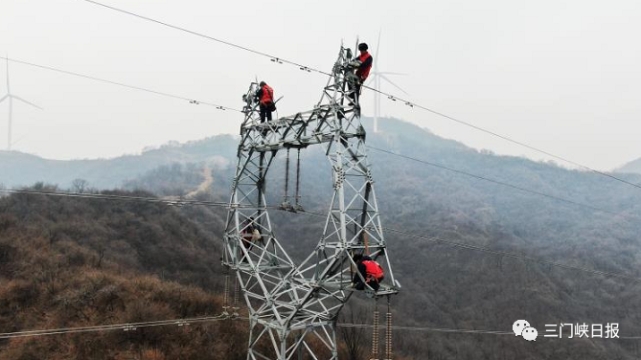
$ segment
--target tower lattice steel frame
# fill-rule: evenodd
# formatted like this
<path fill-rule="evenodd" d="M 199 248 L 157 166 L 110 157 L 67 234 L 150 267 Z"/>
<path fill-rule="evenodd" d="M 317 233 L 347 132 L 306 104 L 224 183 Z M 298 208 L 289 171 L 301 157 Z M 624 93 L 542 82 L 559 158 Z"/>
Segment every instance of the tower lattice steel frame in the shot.
<path fill-rule="evenodd" d="M 365 291 L 372 297 L 386 296 L 398 293 L 400 285 L 395 279 L 388 256 L 365 145 L 365 131 L 361 123 L 356 81 L 353 69 L 351 50 L 341 46 L 338 58 L 319 102 L 313 110 L 265 123 L 260 122 L 254 96 L 259 84 L 252 83 L 246 95 L 245 118 L 241 128 L 241 140 L 238 150 L 238 165 L 233 183 L 224 239 L 223 264 L 235 272 L 248 308 L 250 319 L 249 360 L 279 359 L 337 359 L 336 324 L 339 312 L 354 292 L 351 279 L 357 267 L 352 258 L 354 254 L 367 252 L 373 257 L 379 257 L 379 261 L 386 270 L 386 278 L 376 293 L 368 285 Z M 279 150 L 306 148 L 311 145 L 322 145 L 332 168 L 334 190 L 323 233 L 315 250 L 300 264 L 296 264 L 279 242 L 273 230 L 268 210 L 275 208 L 266 203 L 266 176 Z M 248 231 L 251 225 L 260 230 L 261 238 L 257 241 L 251 241 Z M 258 346 L 260 340 L 266 338 L 267 345 Z"/>

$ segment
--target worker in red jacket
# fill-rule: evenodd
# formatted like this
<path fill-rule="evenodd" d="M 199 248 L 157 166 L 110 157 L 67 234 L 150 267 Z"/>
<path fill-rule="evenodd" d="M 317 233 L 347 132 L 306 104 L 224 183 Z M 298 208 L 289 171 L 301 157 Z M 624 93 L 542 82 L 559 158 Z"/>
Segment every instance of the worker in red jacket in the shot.
<path fill-rule="evenodd" d="M 364 290 L 366 284 L 377 292 L 384 277 L 384 271 L 378 263 L 366 255 L 356 254 L 353 258 L 358 268 L 358 273 L 354 275 L 353 283 L 355 288 L 358 290 Z M 365 284 L 362 280 L 365 279 Z"/>
<path fill-rule="evenodd" d="M 373 57 L 369 54 L 368 50 L 368 46 L 365 42 L 358 45 L 358 49 L 360 52 L 360 56 L 357 58 L 360 63 L 356 71 L 356 74 L 360 82 L 361 87 L 368 77 L 372 67 L 373 61 Z M 359 92 L 360 94 L 360 87 Z"/>
<path fill-rule="evenodd" d="M 353 85 L 350 85 L 350 87 L 354 92 L 352 97 L 356 103 L 357 103 L 355 107 L 358 114 L 360 115 L 360 105 L 358 99 L 360 96 L 362 87 L 364 83 L 368 77 L 372 67 L 373 61 L 373 57 L 369 54 L 368 50 L 368 46 L 365 42 L 358 45 L 358 50 L 360 51 L 360 55 L 354 59 L 350 65 L 356 69 L 355 72 L 356 78 Z"/>
<path fill-rule="evenodd" d="M 276 110 L 276 107 L 274 101 L 274 92 L 272 88 L 263 81 L 261 81 L 259 90 L 256 93 L 256 98 L 259 102 L 259 106 L 261 123 L 264 123 L 266 118 L 270 122 L 272 119 L 272 112 Z"/>

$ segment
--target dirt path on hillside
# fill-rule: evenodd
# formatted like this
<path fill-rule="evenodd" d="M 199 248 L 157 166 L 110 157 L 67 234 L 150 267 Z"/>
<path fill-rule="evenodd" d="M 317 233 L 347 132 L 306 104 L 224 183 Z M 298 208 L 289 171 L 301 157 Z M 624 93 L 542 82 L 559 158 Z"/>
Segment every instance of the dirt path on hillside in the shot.
<path fill-rule="evenodd" d="M 207 191 L 207 190 L 213 183 L 213 177 L 211 173 L 211 169 L 209 168 L 206 164 L 203 170 L 203 176 L 205 177 L 205 181 L 201 183 L 198 187 L 198 188 L 191 192 L 186 195 L 187 198 L 191 198 L 195 197 L 198 193 Z"/>

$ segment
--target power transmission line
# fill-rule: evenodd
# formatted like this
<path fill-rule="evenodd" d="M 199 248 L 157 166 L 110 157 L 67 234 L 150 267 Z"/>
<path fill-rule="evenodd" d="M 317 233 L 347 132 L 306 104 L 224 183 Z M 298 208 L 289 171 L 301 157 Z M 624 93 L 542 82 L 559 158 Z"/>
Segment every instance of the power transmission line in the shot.
<path fill-rule="evenodd" d="M 495 250 L 485 247 L 455 242 L 434 237 L 429 238 L 425 237 L 417 237 L 416 235 L 390 228 L 384 228 L 388 231 L 433 242 L 445 243 L 451 246 L 490 253 L 498 256 L 516 258 L 531 262 L 573 270 L 581 271 L 599 275 L 623 278 L 639 282 L 641 282 L 641 278 L 636 277 L 632 277 L 622 274 L 597 270 L 538 259 L 522 255 Z M 470 173 L 434 163 L 371 146 L 367 148 L 431 166 L 493 183 L 529 193 L 549 198 L 573 205 L 608 214 L 640 220 L 638 216 L 617 213 L 568 199 L 537 191 Z"/>
<path fill-rule="evenodd" d="M 525 255 L 497 250 L 487 247 L 457 242 L 436 237 L 425 237 L 387 227 L 383 227 L 384 230 L 411 238 L 423 240 L 436 243 L 442 243 L 451 247 L 459 248 L 487 253 L 501 257 L 519 259 L 527 262 L 556 267 L 571 270 L 609 277 L 615 277 L 629 280 L 637 282 L 641 282 L 641 278 L 619 273 L 603 271 L 556 262 L 547 260 L 539 259 Z"/>
<path fill-rule="evenodd" d="M 371 146 L 367 146 L 371 149 L 415 161 L 461 174 L 515 189 L 541 196 L 557 200 L 566 203 L 590 209 L 591 210 L 618 216 L 635 217 L 630 215 L 617 213 L 599 208 L 588 204 L 584 204 L 571 200 L 514 185 L 504 182 L 488 178 L 463 171 L 454 169 L 441 165 L 414 158 Z M 6 58 L 0 56 L 1 59 L 48 70 L 98 81 L 116 85 L 132 89 L 139 90 L 173 98 L 216 107 L 215 108 L 235 111 L 243 113 L 237 109 L 216 104 L 195 100 L 180 96 L 164 93 L 136 86 L 133 86 L 108 80 L 85 75 L 69 71 L 19 60 Z M 83 0 L 91 2 L 90 0 Z"/>
<path fill-rule="evenodd" d="M 94 331 L 117 330 L 132 331 L 138 328 L 173 325 L 182 326 L 194 323 L 225 320 L 225 317 L 203 318 L 171 320 L 142 323 L 108 325 L 80 328 L 72 328 L 35 331 L 29 331 L 14 333 L 0 333 L 0 339 L 5 339 L 17 337 L 40 336 L 67 333 L 78 333 Z M 430 109 L 369 87 L 363 86 L 384 95 L 394 101 L 398 100 L 405 101 L 406 105 L 423 109 L 438 115 L 485 132 L 514 143 L 572 164 L 636 187 L 641 189 L 641 186 L 626 181 L 614 176 L 588 167 L 552 154 L 501 135 L 448 116 Z M 416 331 L 432 331 L 483 334 L 506 335 L 512 332 L 467 329 L 456 329 L 398 326 L 393 326 L 392 329 Z M 95 80 L 184 100 L 195 101 L 190 99 L 133 86 L 59 70 L 19 61 L 11 60 L 25 64 Z M 524 259 L 575 270 L 587 271 L 602 275 L 623 277 L 637 281 L 641 281 L 641 279 L 632 278 L 618 274 L 592 270 L 556 263 L 548 262 L 520 256 Z M 566 199 L 555 197 L 544 193 L 532 192 L 534 193 L 581 206 L 588 207 L 594 210 L 617 214 Z M 531 192 L 530 190 L 456 170 L 447 169 L 521 190 Z M 324 72 L 282 59 L 271 57 L 278 62 L 286 62 L 293 65 L 300 66 L 302 70 L 314 71 L 323 74 L 330 75 Z M 239 110 L 204 102 L 197 102 L 204 104 L 214 106 L 222 110 L 227 109 L 242 112 Z M 355 324 L 339 324 L 343 327 L 371 327 L 371 325 Z M 265 56 L 271 56 L 250 49 L 241 47 L 231 43 L 226 44 L 233 46 Z M 517 257 L 516 255 L 502 252 L 488 251 L 502 256 Z M 464 245 L 465 248 L 471 248 L 484 251 L 489 250 L 469 245 Z M 91 196 L 78 196 L 78 194 L 66 194 L 66 196 L 83 197 L 89 198 Z M 125 197 L 131 200 L 144 201 L 138 197 Z M 92 198 L 114 199 L 114 197 L 99 197 L 93 196 Z M 191 203 L 188 205 L 207 205 L 202 202 L 197 203 Z M 387 231 L 401 232 L 386 227 Z M 624 337 L 630 339 L 640 339 L 641 337 Z M 90 0 L 85 1 L 108 7 Z M 167 202 L 156 198 L 154 202 Z M 221 42 L 220 40 L 209 37 L 208 38 Z M 445 240 L 436 239 L 435 241 L 441 242 Z M 181 30 L 191 32 L 184 29 L 173 27 Z M 50 192 L 45 195 L 55 195 Z M 221 206 L 228 206 L 224 202 Z M 143 199 L 147 201 L 153 198 Z M 153 19 L 145 18 L 149 20 L 154 21 Z M 114 196 L 119 198 L 123 196 Z M 429 164 L 435 166 L 439 165 Z"/>
<path fill-rule="evenodd" d="M 114 200 L 141 201 L 155 203 L 161 203 L 173 206 L 179 206 L 194 205 L 220 207 L 229 207 L 228 203 L 190 200 L 167 200 L 150 197 L 98 194 L 49 192 L 29 190 L 2 189 L 0 192 L 11 193 L 37 194 L 41 195 Z M 624 214 L 618 214 L 613 212 L 552 195 L 536 191 L 462 171 L 410 157 L 374 147 L 368 146 L 372 149 L 433 166 L 512 188 L 593 210 L 614 215 L 629 216 Z M 470 249 L 507 257 L 512 257 L 553 266 L 582 271 L 600 275 L 619 277 L 639 281 L 640 279 L 620 274 L 595 270 L 541 260 L 510 253 L 498 251 L 488 248 L 465 244 L 434 238 L 421 238 L 426 240 L 445 243 L 460 248 Z M 123 86 L 186 100 L 188 99 L 141 88 L 92 77 L 36 64 L 10 59 L 16 62 L 73 75 Z M 401 232 L 391 228 L 385 228 L 391 232 L 395 232 L 410 236 L 416 237 L 415 235 Z M 235 110 L 235 109 L 224 107 L 228 109 Z M 210 105 L 217 106 L 215 103 Z"/>
<path fill-rule="evenodd" d="M 582 203 L 569 199 L 538 191 L 515 185 L 505 182 L 474 174 L 466 171 L 454 169 L 443 165 L 416 158 L 368 145 L 367 147 L 370 149 L 388 154 L 434 167 L 460 174 L 477 179 L 489 182 L 521 191 L 559 201 L 568 204 L 588 209 L 593 211 L 605 213 L 616 216 L 631 217 L 639 220 L 639 217 L 632 215 L 618 213 L 600 208 L 589 204 Z"/>
<path fill-rule="evenodd" d="M 167 320 L 143 322 L 103 325 L 80 327 L 73 327 L 52 329 L 36 330 L 14 332 L 0 333 L 0 339 L 7 339 L 31 337 L 37 337 L 64 334 L 69 334 L 112 331 L 116 330 L 129 331 L 134 331 L 140 328 L 144 328 L 166 326 L 177 326 L 181 327 L 193 324 L 205 323 L 224 320 L 230 317 L 226 315 L 219 316 L 190 318 Z"/>
<path fill-rule="evenodd" d="M 533 190 L 477 175 L 467 172 L 446 167 L 446 166 L 433 163 L 403 155 L 386 150 L 371 146 L 367 146 L 371 149 L 422 163 L 479 179 L 533 194 L 546 197 L 570 204 L 586 208 L 595 211 L 607 213 L 612 215 L 629 217 L 631 215 L 621 214 L 595 207 L 591 205 L 581 203 L 568 199 L 563 198 Z M 173 98 L 207 105 L 216 107 L 216 108 L 242 112 L 241 110 L 206 102 L 195 100 L 180 96 L 160 92 L 136 86 L 127 85 L 125 84 L 69 71 L 19 60 L 6 58 L 0 56 L 1 59 L 48 70 L 107 83 L 132 89 L 139 90 Z M 88 0 L 83 1 L 94 2 Z M 161 200 L 157 200 L 159 203 Z"/>
<path fill-rule="evenodd" d="M 230 206 L 230 204 L 225 202 L 220 202 L 180 199 L 176 200 L 162 199 L 154 197 L 150 197 L 123 195 L 88 193 L 61 192 L 18 189 L 0 189 L 0 193 L 37 195 L 75 198 L 92 199 L 110 200 L 121 201 L 134 201 L 150 203 L 156 203 L 179 207 L 191 205 L 192 206 L 222 207 L 226 208 Z"/>
<path fill-rule="evenodd" d="M 114 324 L 79 327 L 72 327 L 52 329 L 34 330 L 4 333 L 0 333 L 0 339 L 6 339 L 47 336 L 65 334 L 76 334 L 111 331 L 135 331 L 141 328 L 172 326 L 182 327 L 194 324 L 201 324 L 227 320 L 250 320 L 246 317 L 230 317 L 226 315 L 222 316 L 190 318 L 131 323 Z M 515 335 L 510 331 L 471 329 L 446 328 L 411 326 L 392 326 L 392 330 L 403 331 L 432 332 L 486 335 Z M 337 326 L 341 328 L 373 328 L 372 324 L 338 323 Z M 620 336 L 619 339 L 640 340 L 641 336 Z M 387 329 L 386 324 L 381 324 L 380 329 Z"/>
<path fill-rule="evenodd" d="M 537 263 L 543 265 L 578 271 L 600 276 L 615 277 L 630 280 L 637 282 L 641 282 L 641 277 L 635 277 L 620 273 L 610 272 L 597 270 L 584 267 L 575 266 L 557 262 L 540 259 L 525 255 L 493 249 L 489 247 L 463 243 L 444 239 L 434 236 L 430 237 L 422 236 L 388 227 L 381 227 L 385 231 L 398 234 L 407 237 L 435 243 L 441 243 L 454 248 L 469 250 L 491 254 L 496 256 L 517 259 L 532 263 Z M 327 214 L 306 211 L 298 213 L 321 218 L 326 218 Z M 270 208 L 283 210 L 277 207 L 270 207 Z"/>
<path fill-rule="evenodd" d="M 414 158 L 371 146 L 367 146 L 371 149 L 422 163 L 479 179 L 533 194 L 557 200 L 566 203 L 617 216 L 634 217 L 630 215 L 617 213 L 599 208 L 588 204 L 584 204 L 571 200 L 514 185 L 504 182 L 488 178 L 463 171 L 454 169 L 441 165 Z M 223 109 L 241 112 L 241 110 L 206 102 L 195 100 L 180 96 L 173 95 L 135 86 L 128 85 L 116 82 L 110 80 L 102 79 L 73 72 L 19 60 L 13 59 L 9 59 L 0 56 L 1 59 L 48 70 L 89 79 L 125 87 L 183 100 L 213 106 L 219 109 Z"/>
<path fill-rule="evenodd" d="M 390 327 L 394 330 L 409 331 L 422 331 L 435 332 L 456 333 L 494 335 L 514 335 L 514 332 L 506 331 L 481 330 L 479 329 L 463 329 L 443 328 L 423 327 L 401 326 L 394 326 Z M 373 328 L 373 325 L 369 324 L 340 323 L 336 326 L 344 328 Z M 387 326 L 383 324 L 379 327 L 386 330 Z"/>
<path fill-rule="evenodd" d="M 453 169 L 445 166 L 414 158 L 371 146 L 367 146 L 371 149 L 381 152 L 422 163 L 428 165 L 468 176 L 500 185 L 563 202 L 569 204 L 612 215 L 638 219 L 637 216 L 617 213 L 590 205 L 581 203 L 568 199 L 511 184 L 470 173 L 465 171 Z M 56 68 L 15 59 L 10 59 L 0 56 L 1 59 L 48 70 L 97 81 L 143 91 L 173 98 L 216 107 L 216 109 L 237 111 L 242 113 L 242 111 L 234 108 L 223 106 L 213 103 L 190 99 L 186 97 L 174 95 L 144 88 L 125 84 L 109 80 L 94 77 Z M 175 205 L 179 205 L 185 201 L 175 201 Z M 157 199 L 155 202 L 170 202 Z M 85 1 L 94 2 L 89 0 L 83 0 Z M 89 197 L 84 194 L 83 197 Z"/>
<path fill-rule="evenodd" d="M 510 335 L 514 336 L 514 332 L 510 331 L 487 330 L 473 329 L 442 328 L 412 326 L 392 326 L 392 330 L 407 331 L 432 332 L 453 333 L 470 334 L 493 335 Z M 369 324 L 340 323 L 336 326 L 346 328 L 373 328 L 373 325 Z M 640 340 L 641 336 L 618 336 L 619 339 L 634 340 Z M 383 324 L 379 326 L 382 329 L 387 329 L 386 325 Z M 603 337 L 599 339 L 612 340 Z"/>
<path fill-rule="evenodd" d="M 470 244 L 461 243 L 436 237 L 426 237 L 388 227 L 383 227 L 383 230 L 405 236 L 436 243 L 442 243 L 451 247 L 482 252 L 491 254 L 502 257 L 513 258 L 535 263 L 588 273 L 596 275 L 621 278 L 631 280 L 637 282 L 641 282 L 641 278 L 618 273 L 597 270 L 544 260 L 520 254 L 502 251 L 487 247 Z M 74 198 L 95 199 L 118 201 L 135 201 L 151 203 L 159 203 L 177 207 L 188 206 L 197 206 L 218 207 L 225 208 L 229 207 L 229 203 L 191 200 L 166 200 L 150 197 L 98 194 L 72 193 L 53 192 L 29 190 L 0 189 L 0 192 L 16 194 L 25 194 Z M 306 211 L 296 213 L 325 219 L 327 214 Z M 273 209 L 283 211 L 287 211 L 275 206 L 267 206 L 268 209 Z"/>
<path fill-rule="evenodd" d="M 16 63 L 38 68 L 60 73 L 73 76 L 100 82 L 149 93 L 180 100 L 187 101 L 192 104 L 201 104 L 214 107 L 219 110 L 229 110 L 242 113 L 242 111 L 237 109 L 209 102 L 167 93 L 146 88 L 127 84 L 106 79 L 96 77 L 49 66 L 37 64 L 30 62 L 0 56 L 0 59 Z"/>
<path fill-rule="evenodd" d="M 296 66 L 303 70 L 310 72 L 314 72 L 329 76 L 331 76 L 330 73 L 310 67 L 263 52 L 256 50 L 214 37 L 165 22 L 158 20 L 122 9 L 98 2 L 90 0 L 83 0 L 89 3 L 122 13 L 171 28 L 177 30 L 193 35 L 210 40 L 235 48 L 268 58 L 274 62 L 280 64 L 284 63 Z"/>
<path fill-rule="evenodd" d="M 588 166 L 525 143 L 512 138 L 484 128 L 432 109 L 428 107 L 402 98 L 365 85 L 361 86 L 385 96 L 390 100 L 395 101 L 399 101 L 412 108 L 417 108 L 431 113 L 457 123 L 485 133 L 528 149 L 584 169 L 597 174 L 639 189 L 641 189 L 641 185 L 630 182 L 614 175 L 597 170 Z M 270 58 L 273 62 L 282 64 L 283 63 L 296 66 L 301 70 L 322 74 L 331 77 L 330 73 L 289 60 L 259 51 L 224 40 L 148 17 L 122 9 L 91 0 L 83 0 L 83 1 L 115 11 L 184 32 L 210 40 L 264 57 Z"/>

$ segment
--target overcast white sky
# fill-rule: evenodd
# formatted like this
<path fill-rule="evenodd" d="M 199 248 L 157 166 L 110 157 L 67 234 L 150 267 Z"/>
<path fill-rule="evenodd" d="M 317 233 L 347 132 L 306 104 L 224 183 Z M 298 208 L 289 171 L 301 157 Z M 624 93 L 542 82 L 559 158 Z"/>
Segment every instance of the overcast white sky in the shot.
<path fill-rule="evenodd" d="M 351 45 L 359 35 L 374 51 L 379 29 L 382 35 L 378 64 L 381 70 L 409 73 L 393 79 L 410 93 L 410 100 L 604 171 L 641 156 L 639 143 L 641 106 L 641 49 L 638 38 L 641 33 L 641 3 L 637 1 L 552 0 L 526 1 L 502 0 L 472 1 L 306 1 L 104 0 L 105 3 L 322 69 L 330 70 L 342 38 Z M 78 0 L 0 0 L 0 54 L 8 53 L 10 57 L 239 108 L 241 95 L 255 76 L 272 84 L 278 96 L 285 95 L 278 109 L 284 115 L 311 108 L 318 99 L 326 79 L 233 48 L 115 12 Z M 37 69 L 11 64 L 12 92 L 45 108 L 42 112 L 17 103 L 13 112 L 15 149 L 57 159 L 112 157 L 174 140 L 183 142 L 222 133 L 237 133 L 242 115 Z M 541 156 L 509 143 L 399 103 L 383 101 L 382 113 L 423 125 L 439 135 L 503 154 L 522 155 L 541 160 Z M 0 147 L 6 147 L 7 105 L 0 103 Z M 368 95 L 362 100 L 366 115 L 372 113 L 373 98 Z M 7 91 L 0 81 L 0 98 Z M 397 93 L 395 89 L 383 86 L 382 90 Z"/>

